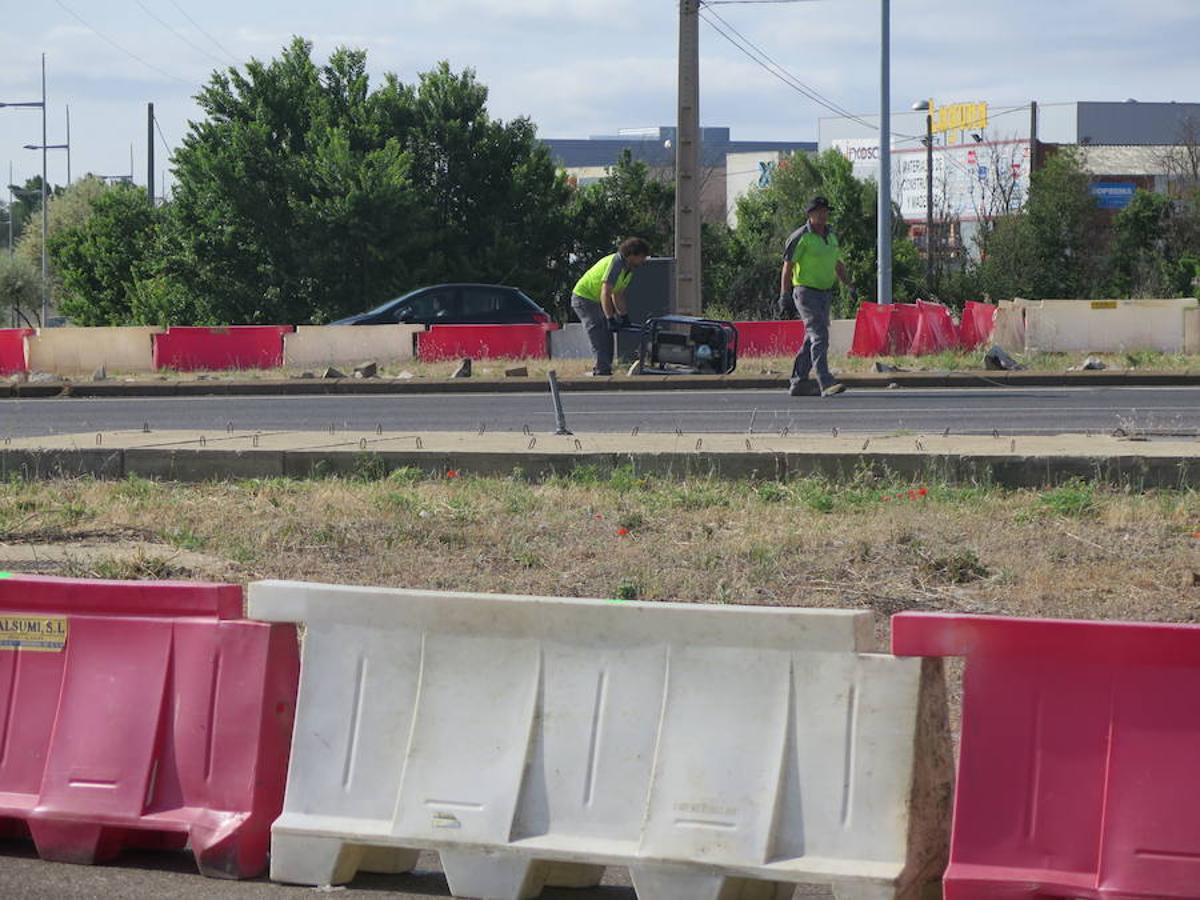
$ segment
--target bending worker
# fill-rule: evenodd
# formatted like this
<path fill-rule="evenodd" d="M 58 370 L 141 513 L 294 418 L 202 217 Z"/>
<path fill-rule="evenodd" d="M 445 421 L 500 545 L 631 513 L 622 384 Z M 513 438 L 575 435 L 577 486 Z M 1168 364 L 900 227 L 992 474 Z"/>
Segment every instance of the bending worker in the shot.
<path fill-rule="evenodd" d="M 825 197 L 817 196 L 808 204 L 806 224 L 791 234 L 786 245 L 781 276 L 780 305 L 783 312 L 792 302 L 805 325 L 805 340 L 795 359 L 789 390 L 791 397 L 805 394 L 805 385 L 814 367 L 821 396 L 832 396 L 845 390 L 844 385 L 834 379 L 828 365 L 829 329 L 834 284 L 839 280 L 850 288 L 852 298 L 857 294 L 845 271 L 837 238 L 828 224 L 830 205 Z"/>
<path fill-rule="evenodd" d="M 595 356 L 593 374 L 599 376 L 611 376 L 614 351 L 614 334 L 622 328 L 630 325 L 625 293 L 637 269 L 644 264 L 650 253 L 649 245 L 644 239 L 634 237 L 621 242 L 618 252 L 604 257 L 589 268 L 574 287 L 570 306 L 583 324 Z"/>

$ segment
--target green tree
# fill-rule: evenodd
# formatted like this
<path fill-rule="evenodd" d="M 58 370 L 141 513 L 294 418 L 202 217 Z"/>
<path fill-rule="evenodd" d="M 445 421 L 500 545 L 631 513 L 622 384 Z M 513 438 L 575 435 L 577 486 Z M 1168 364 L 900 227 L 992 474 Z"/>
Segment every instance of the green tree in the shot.
<path fill-rule="evenodd" d="M 156 238 L 160 214 L 153 208 L 144 192 L 130 185 L 105 189 L 92 203 L 90 213 L 81 224 L 60 230 L 50 238 L 49 249 L 62 287 L 57 309 L 76 324 L 86 326 L 130 324 L 133 320 L 133 300 L 140 273 L 147 269 Z"/>
<path fill-rule="evenodd" d="M 470 70 L 455 75 L 445 63 L 409 87 L 390 74 L 375 92 L 369 87 L 365 52 L 339 48 L 322 67 L 312 61 L 310 44 L 298 38 L 274 60 L 214 74 L 197 99 L 206 116 L 192 128 L 174 159 L 177 185 L 169 227 L 170 263 L 163 276 L 187 289 L 201 318 L 230 322 L 321 322 L 367 308 L 420 284 L 444 281 L 510 281 L 536 292 L 554 282 L 546 262 L 559 253 L 567 188 L 526 119 L 503 123 L 488 117 L 487 92 Z"/>
<path fill-rule="evenodd" d="M 645 162 L 634 160 L 627 149 L 616 164 L 608 169 L 605 177 L 591 184 L 573 189 L 566 213 L 570 242 L 566 245 L 567 261 L 561 268 L 562 274 L 555 291 L 556 309 L 565 310 L 572 288 L 584 271 L 598 259 L 613 252 L 622 240 L 634 236 L 648 240 L 654 255 L 668 256 L 673 254 L 674 234 L 674 182 L 653 173 Z"/>
<path fill-rule="evenodd" d="M 981 234 L 981 262 L 978 268 L 980 286 L 995 299 L 1023 296 L 1029 299 L 1082 298 L 1104 294 L 1108 234 L 1089 188 L 1090 179 L 1074 149 L 1062 149 L 1032 176 L 1029 199 L 1022 213 L 997 219 L 991 230 Z"/>
<path fill-rule="evenodd" d="M 26 325 L 35 325 L 38 319 L 41 300 L 41 283 L 40 270 L 22 256 L 4 253 L 0 255 L 0 309 L 8 309 L 16 311 L 16 318 L 24 321 Z"/>
<path fill-rule="evenodd" d="M 1193 280 L 1197 277 L 1197 258 L 1200 254 L 1200 194 L 1194 192 L 1174 200 L 1160 194 L 1139 190 L 1135 194 L 1129 206 L 1118 213 L 1114 221 L 1111 263 L 1111 292 L 1117 296 L 1140 297 L 1165 297 L 1188 296 L 1194 292 Z"/>
<path fill-rule="evenodd" d="M 806 221 L 806 206 L 815 194 L 826 196 L 833 206 L 830 222 L 842 245 L 847 271 L 864 301 L 875 297 L 877 272 L 877 191 L 875 183 L 854 179 L 850 162 L 833 149 L 815 157 L 797 153 L 779 165 L 769 185 L 738 200 L 738 226 L 730 235 L 713 228 L 704 250 L 711 255 L 706 260 L 705 300 L 708 304 L 733 316 L 774 317 L 783 249 L 789 234 Z M 893 252 L 893 290 L 896 301 L 912 299 L 921 286 L 920 262 L 907 239 L 907 228 L 894 209 Z M 834 310 L 836 316 L 853 316 L 855 305 L 844 288 L 839 288 Z"/>

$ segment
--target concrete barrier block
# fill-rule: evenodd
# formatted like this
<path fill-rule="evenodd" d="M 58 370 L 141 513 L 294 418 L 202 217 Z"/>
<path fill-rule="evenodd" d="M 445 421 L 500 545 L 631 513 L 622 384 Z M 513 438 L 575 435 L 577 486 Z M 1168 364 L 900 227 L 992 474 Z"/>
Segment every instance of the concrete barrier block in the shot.
<path fill-rule="evenodd" d="M 829 356 L 834 357 L 844 357 L 849 355 L 853 340 L 856 321 L 852 319 L 835 319 L 830 322 L 830 337 Z"/>
<path fill-rule="evenodd" d="M 991 342 L 1011 352 L 1023 352 L 1027 346 L 1026 336 L 1025 313 L 1027 301 L 1001 301 L 998 305 Z"/>
<path fill-rule="evenodd" d="M 1198 301 L 1193 298 L 1175 299 L 1101 300 L 1043 300 L 1026 308 L 1026 349 L 1047 352 L 1099 352 L 1156 351 L 1168 353 L 1183 353 L 1185 342 L 1185 311 L 1197 308 Z"/>
<path fill-rule="evenodd" d="M 284 336 L 284 366 L 291 368 L 311 368 L 354 364 L 367 360 L 373 360 L 382 364 L 411 360 L 414 356 L 414 334 L 424 331 L 424 326 L 399 324 L 364 326 L 299 326 L 295 332 Z"/>
<path fill-rule="evenodd" d="M 552 359 L 590 359 L 594 355 L 582 323 L 568 323 L 560 329 L 550 333 L 550 351 Z"/>
<path fill-rule="evenodd" d="M 798 881 L 831 883 L 845 896 L 896 896 L 937 875 L 947 852 L 948 792 L 929 789 L 932 760 L 947 778 L 948 755 L 932 749 L 941 729 L 921 727 L 930 667 L 868 652 L 873 645 L 873 620 L 864 612 L 704 606 L 476 595 L 260 581 L 248 588 L 251 617 L 306 625 L 298 719 L 284 813 L 273 828 L 272 878 L 301 885 L 343 883 L 380 851 L 407 865 L 419 849 L 438 851 L 453 895 L 511 900 L 536 896 L 544 887 L 596 885 L 607 865 L 628 866 L 642 900 L 785 896 Z"/>
<path fill-rule="evenodd" d="M 154 370 L 153 355 L 153 336 L 162 333 L 162 329 L 151 327 L 65 327 L 41 330 L 28 338 L 29 366 L 31 370 L 62 374 L 90 373 L 103 366 L 110 374 L 126 372 L 146 372 Z"/>
<path fill-rule="evenodd" d="M 1200 354 L 1200 309 L 1185 309 L 1184 314 L 1184 354 Z"/>

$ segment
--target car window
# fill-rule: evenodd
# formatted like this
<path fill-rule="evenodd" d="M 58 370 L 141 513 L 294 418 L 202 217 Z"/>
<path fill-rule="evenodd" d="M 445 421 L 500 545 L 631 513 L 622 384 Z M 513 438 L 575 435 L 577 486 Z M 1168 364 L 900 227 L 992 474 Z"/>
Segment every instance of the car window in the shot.
<path fill-rule="evenodd" d="M 417 323 L 434 323 L 443 319 L 457 320 L 461 315 L 454 289 L 438 289 L 421 293 L 408 299 L 405 303 L 398 306 L 396 313 L 397 321 L 407 321 Z M 408 311 L 407 319 L 403 317 L 403 309 Z"/>
<path fill-rule="evenodd" d="M 497 316 L 507 311 L 507 302 L 509 292 L 501 288 L 478 287 L 464 289 L 464 296 L 462 306 L 462 314 L 465 319 L 478 321 Z"/>

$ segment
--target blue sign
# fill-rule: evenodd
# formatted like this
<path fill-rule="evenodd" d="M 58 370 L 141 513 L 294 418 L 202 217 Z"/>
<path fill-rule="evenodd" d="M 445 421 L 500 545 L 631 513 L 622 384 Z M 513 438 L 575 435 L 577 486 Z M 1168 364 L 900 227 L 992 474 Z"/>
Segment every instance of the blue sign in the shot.
<path fill-rule="evenodd" d="M 1131 203 L 1137 187 L 1134 183 L 1097 182 L 1090 185 L 1089 189 L 1099 208 L 1104 209 L 1116 210 L 1123 209 Z"/>

